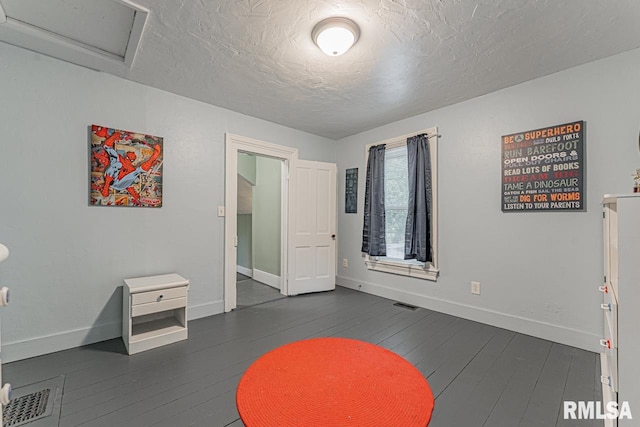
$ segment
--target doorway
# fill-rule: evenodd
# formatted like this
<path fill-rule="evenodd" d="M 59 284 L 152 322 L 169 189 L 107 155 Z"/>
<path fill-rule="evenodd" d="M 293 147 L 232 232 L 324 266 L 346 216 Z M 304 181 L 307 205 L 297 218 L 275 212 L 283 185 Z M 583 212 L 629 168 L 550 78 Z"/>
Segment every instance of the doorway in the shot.
<path fill-rule="evenodd" d="M 282 177 L 285 172 L 283 160 L 244 152 L 238 152 L 237 187 L 237 266 L 236 287 L 237 308 L 244 308 L 285 297 L 280 292 L 283 276 L 280 263 L 281 251 L 281 207 Z"/>
<path fill-rule="evenodd" d="M 280 294 L 284 295 L 288 294 L 286 275 L 287 258 L 288 192 L 288 180 L 289 168 L 293 160 L 297 158 L 297 149 L 264 142 L 249 138 L 227 133 L 226 138 L 226 168 L 225 201 L 226 210 L 225 227 L 224 296 L 225 313 L 237 308 L 238 282 L 238 248 L 241 237 L 238 233 L 238 193 L 240 186 L 245 185 L 239 177 L 239 158 L 247 155 L 265 158 L 277 162 L 280 166 L 280 221 L 279 245 L 272 245 L 271 249 L 273 253 L 274 246 L 279 248 L 275 251 L 279 258 L 276 262 L 278 266 L 279 277 L 278 281 Z M 268 273 L 257 278 L 263 281 L 273 280 L 276 275 Z M 256 279 L 256 268 L 253 268 L 253 279 Z M 273 268 L 273 258 L 269 262 Z M 256 260 L 252 260 L 254 267 Z"/>

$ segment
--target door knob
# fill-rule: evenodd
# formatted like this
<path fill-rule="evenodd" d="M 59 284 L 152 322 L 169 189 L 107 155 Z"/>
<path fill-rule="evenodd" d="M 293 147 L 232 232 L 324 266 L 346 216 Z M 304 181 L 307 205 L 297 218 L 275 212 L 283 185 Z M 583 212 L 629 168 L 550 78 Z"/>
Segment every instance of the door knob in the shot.
<path fill-rule="evenodd" d="M 8 288 L 3 286 L 0 290 L 0 306 L 7 306 L 9 302 L 9 297 L 10 293 Z"/>
<path fill-rule="evenodd" d="M 10 384 L 5 384 L 0 390 L 0 404 L 7 406 L 11 400 L 12 396 L 12 388 Z"/>

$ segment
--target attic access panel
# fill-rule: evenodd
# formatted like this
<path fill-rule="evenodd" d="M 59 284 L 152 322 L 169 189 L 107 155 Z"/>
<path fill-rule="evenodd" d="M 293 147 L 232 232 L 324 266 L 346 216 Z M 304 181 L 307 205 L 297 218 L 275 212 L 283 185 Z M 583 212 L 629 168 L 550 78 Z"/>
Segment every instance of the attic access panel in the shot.
<path fill-rule="evenodd" d="M 140 6 L 125 0 L 0 0 L 0 40 L 27 49 L 90 68 L 114 72 L 113 66 L 124 65 L 131 67 L 140 42 L 143 29 L 149 12 Z"/>

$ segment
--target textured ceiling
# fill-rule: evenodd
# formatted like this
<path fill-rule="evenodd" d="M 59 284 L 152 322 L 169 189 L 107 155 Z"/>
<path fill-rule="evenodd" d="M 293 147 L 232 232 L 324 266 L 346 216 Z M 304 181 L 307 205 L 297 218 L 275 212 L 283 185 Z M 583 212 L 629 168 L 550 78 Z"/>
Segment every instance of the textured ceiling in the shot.
<path fill-rule="evenodd" d="M 239 112 L 323 136 L 336 139 L 617 53 L 640 47 L 640 0 L 492 0 L 488 1 L 444 0 L 133 0 L 151 11 L 133 67 L 111 72 L 125 78 Z M 311 30 L 318 21 L 331 16 L 347 16 L 361 27 L 360 41 L 341 57 L 327 57 L 311 41 Z"/>

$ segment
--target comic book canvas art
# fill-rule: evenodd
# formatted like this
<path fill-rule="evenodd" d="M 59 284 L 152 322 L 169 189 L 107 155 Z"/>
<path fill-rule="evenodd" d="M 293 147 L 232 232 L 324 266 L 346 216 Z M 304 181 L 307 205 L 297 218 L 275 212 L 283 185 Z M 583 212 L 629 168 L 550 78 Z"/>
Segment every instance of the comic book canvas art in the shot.
<path fill-rule="evenodd" d="M 114 129 L 96 125 L 92 125 L 90 147 L 91 151 L 90 194 L 90 205 L 111 206 L 156 207 L 162 207 L 162 175 L 163 153 L 163 138 L 149 135 Z"/>

